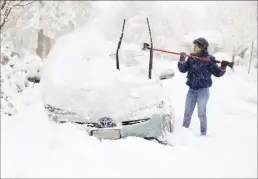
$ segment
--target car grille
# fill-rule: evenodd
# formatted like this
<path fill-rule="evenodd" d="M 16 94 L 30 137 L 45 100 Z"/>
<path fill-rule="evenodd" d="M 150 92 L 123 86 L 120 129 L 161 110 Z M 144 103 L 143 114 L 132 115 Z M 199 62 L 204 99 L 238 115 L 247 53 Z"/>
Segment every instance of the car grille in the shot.
<path fill-rule="evenodd" d="M 77 116 L 77 114 L 73 112 L 67 111 L 64 110 L 53 106 L 48 104 L 46 104 L 45 107 L 49 112 L 53 114 L 54 113 L 55 115 L 70 116 Z M 69 122 L 83 125 L 87 125 L 89 127 L 101 128 L 101 125 L 99 123 L 89 122 L 91 123 L 87 122 L 70 121 L 58 121 L 58 123 L 64 123 Z M 123 121 L 122 124 L 124 126 L 129 125 L 133 125 L 145 122 L 151 119 L 152 118 L 144 118 L 142 119 L 133 120 L 127 121 Z"/>
<path fill-rule="evenodd" d="M 135 120 L 129 121 L 123 121 L 122 124 L 124 126 L 129 125 L 133 125 L 145 122 L 151 119 L 152 118 L 146 118 L 144 119 Z M 74 123 L 82 125 L 87 125 L 87 127 L 102 128 L 100 124 L 96 123 L 79 122 L 72 122 L 70 123 Z M 69 121 L 67 121 L 57 121 L 60 123 L 65 123 Z"/>

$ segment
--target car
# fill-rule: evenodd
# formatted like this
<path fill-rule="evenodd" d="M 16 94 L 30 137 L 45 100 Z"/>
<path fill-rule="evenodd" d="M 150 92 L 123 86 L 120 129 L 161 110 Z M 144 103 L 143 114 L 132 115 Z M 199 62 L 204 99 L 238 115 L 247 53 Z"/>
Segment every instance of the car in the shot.
<path fill-rule="evenodd" d="M 88 57 L 86 51 L 79 55 L 69 51 L 56 50 L 59 44 L 61 50 L 62 43 L 57 43 L 48 56 L 41 73 L 42 98 L 48 115 L 50 120 L 59 123 L 73 123 L 84 127 L 88 134 L 99 139 L 109 139 L 114 140 L 129 137 L 129 136 L 140 137 L 148 140 L 153 139 L 165 144 L 165 140 L 166 136 L 174 132 L 175 118 L 171 99 L 167 93 L 162 84 L 164 80 L 169 80 L 173 79 L 174 73 L 171 69 L 162 70 L 158 72 L 153 69 L 152 79 L 148 79 L 148 53 L 142 52 L 137 46 L 124 44 L 119 53 L 120 70 L 116 69 L 116 62 L 115 53 L 107 54 L 107 51 Z"/>

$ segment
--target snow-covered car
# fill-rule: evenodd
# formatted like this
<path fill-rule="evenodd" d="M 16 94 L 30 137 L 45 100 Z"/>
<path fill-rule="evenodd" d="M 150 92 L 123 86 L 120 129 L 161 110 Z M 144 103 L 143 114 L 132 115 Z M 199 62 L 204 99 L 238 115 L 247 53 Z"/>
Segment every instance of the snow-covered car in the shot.
<path fill-rule="evenodd" d="M 175 123 L 173 109 L 171 100 L 163 87 L 162 82 L 173 78 L 174 73 L 170 69 L 163 71 L 158 74 L 153 68 L 153 74 L 151 79 L 148 78 L 148 53 L 137 54 L 135 51 L 126 49 L 126 44 L 124 49 L 119 51 L 120 70 L 117 71 L 115 55 L 104 52 L 89 56 L 86 51 L 80 54 L 70 50 L 64 51 L 57 50 L 57 46 L 52 50 L 44 64 L 41 74 L 42 95 L 46 110 L 50 119 L 59 123 L 70 122 L 84 126 L 89 135 L 96 136 L 97 138 L 112 139 L 124 138 L 130 136 L 141 137 L 147 139 L 155 139 L 161 142 L 165 142 L 162 138 L 173 132 Z"/>

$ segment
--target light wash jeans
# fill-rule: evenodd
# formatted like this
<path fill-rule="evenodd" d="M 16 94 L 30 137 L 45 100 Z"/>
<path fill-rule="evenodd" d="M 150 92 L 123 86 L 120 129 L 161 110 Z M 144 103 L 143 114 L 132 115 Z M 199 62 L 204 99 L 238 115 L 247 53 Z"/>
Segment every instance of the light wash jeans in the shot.
<path fill-rule="evenodd" d="M 188 127 L 190 126 L 191 118 L 195 108 L 197 102 L 198 112 L 198 117 L 200 121 L 200 125 L 201 135 L 206 135 L 207 127 L 207 123 L 206 108 L 209 97 L 209 88 L 203 88 L 196 90 L 189 88 L 189 91 L 188 91 L 186 100 L 185 105 L 185 110 L 184 114 L 183 127 L 189 128 Z"/>

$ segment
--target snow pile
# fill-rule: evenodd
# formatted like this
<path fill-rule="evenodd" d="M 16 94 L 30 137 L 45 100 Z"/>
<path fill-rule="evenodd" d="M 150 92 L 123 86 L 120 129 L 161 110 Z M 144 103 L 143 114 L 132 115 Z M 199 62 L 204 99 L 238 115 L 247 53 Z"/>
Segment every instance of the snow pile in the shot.
<path fill-rule="evenodd" d="M 145 53 L 136 45 L 123 43 L 119 53 L 120 59 L 120 70 L 116 70 L 116 62 L 113 53 L 116 49 L 117 43 L 105 42 L 105 39 L 98 30 L 91 30 L 99 26 L 99 24 L 93 21 L 90 28 L 80 29 L 58 40 L 53 49 L 50 53 L 44 64 L 41 75 L 42 95 L 43 101 L 48 104 L 71 111 L 74 111 L 86 118 L 97 119 L 106 115 L 125 121 L 127 115 L 131 112 L 150 106 L 154 106 L 161 103 L 165 95 L 159 83 L 157 83 L 160 72 L 153 73 L 153 79 L 148 79 L 148 70 L 149 53 Z M 95 41 L 99 46 L 91 43 L 91 37 L 96 36 Z M 69 48 L 71 42 L 76 42 L 72 49 L 68 51 L 65 49 Z M 96 52 L 101 50 L 101 54 Z"/>
<path fill-rule="evenodd" d="M 32 54 L 26 55 L 22 58 L 17 55 L 9 55 L 13 54 L 13 50 L 8 48 L 7 49 L 3 48 L 1 59 L 1 110 L 1 114 L 7 115 L 11 115 L 16 114 L 17 108 L 16 110 L 17 105 L 15 99 L 21 92 L 28 88 L 33 87 L 33 81 L 29 80 L 35 77 L 40 78 L 40 71 L 42 63 L 41 59 L 37 56 Z"/>

